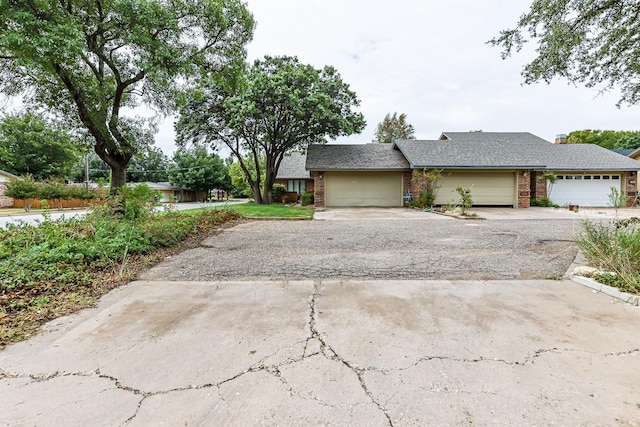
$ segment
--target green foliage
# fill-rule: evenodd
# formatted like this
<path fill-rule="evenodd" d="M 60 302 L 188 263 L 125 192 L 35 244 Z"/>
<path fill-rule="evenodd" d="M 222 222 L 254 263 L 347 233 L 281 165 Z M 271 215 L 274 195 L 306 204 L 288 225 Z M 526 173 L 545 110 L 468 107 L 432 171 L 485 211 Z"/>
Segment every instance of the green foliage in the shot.
<path fill-rule="evenodd" d="M 81 142 L 58 124 L 51 124 L 41 117 L 28 113 L 21 115 L 9 115 L 0 120 L 0 153 L 2 153 L 2 168 L 7 171 L 16 175 L 31 174 L 37 181 L 53 177 L 60 178 L 67 178 L 80 158 Z"/>
<path fill-rule="evenodd" d="M 617 212 L 617 209 L 621 208 L 626 206 L 629 199 L 628 197 L 621 193 L 619 189 L 615 186 L 611 186 L 610 191 L 608 195 L 609 202 L 609 206 L 613 207 Z"/>
<path fill-rule="evenodd" d="M 638 227 L 640 220 L 631 220 L 615 221 L 610 223 L 594 222 L 586 220 L 582 222 L 582 232 L 576 236 L 576 242 L 592 265 L 614 273 L 620 277 L 626 289 L 640 293 L 640 231 Z"/>
<path fill-rule="evenodd" d="M 202 147 L 196 147 L 190 150 L 182 149 L 175 152 L 173 159 L 174 163 L 169 166 L 168 174 L 170 183 L 179 187 L 207 193 L 214 188 L 221 188 L 226 185 L 228 178 L 229 171 L 223 160 L 215 153 L 209 154 L 206 148 Z"/>
<path fill-rule="evenodd" d="M 169 163 L 168 157 L 164 155 L 161 149 L 154 147 L 147 147 L 140 152 L 134 155 L 127 169 L 127 182 L 165 182 L 169 181 L 168 173 Z"/>
<path fill-rule="evenodd" d="M 232 190 L 235 195 L 247 197 L 253 197 L 253 192 L 250 182 L 247 178 L 247 174 L 242 168 L 240 161 L 234 161 L 229 168 L 229 173 L 232 185 Z M 251 155 L 244 155 L 243 162 L 253 182 L 259 182 L 263 183 L 265 179 L 266 160 L 264 156 L 260 156 L 257 167 Z M 258 181 L 256 173 L 259 171 L 261 175 Z"/>
<path fill-rule="evenodd" d="M 544 199 L 550 197 L 553 189 L 554 184 L 557 182 L 557 175 L 552 171 L 544 171 L 542 175 L 538 175 L 536 179 L 541 182 L 543 181 L 546 183 L 547 197 L 541 199 Z"/>
<path fill-rule="evenodd" d="M 567 138 L 567 143 L 580 143 L 595 144 L 608 149 L 619 149 L 636 148 L 640 147 L 640 132 L 636 131 L 624 131 L 602 130 L 592 130 L 589 129 L 570 132 Z"/>
<path fill-rule="evenodd" d="M 105 271 L 117 273 L 119 277 L 126 277 L 125 268 L 130 257 L 153 252 L 158 247 L 170 246 L 199 231 L 213 230 L 233 216 L 225 212 L 203 211 L 195 215 L 178 212 L 150 213 L 150 205 L 146 205 L 147 213 L 139 215 L 132 215 L 117 219 L 112 216 L 107 207 L 97 207 L 87 218 L 52 221 L 46 212 L 40 227 L 26 224 L 10 224 L 0 231 L 0 323 L 7 313 L 18 314 L 23 310 L 47 305 L 61 295 L 75 293 L 94 295 L 97 278 Z M 148 190 L 133 188 L 128 190 L 127 199 L 130 203 L 135 196 L 141 200 L 147 198 Z"/>
<path fill-rule="evenodd" d="M 413 180 L 419 183 L 420 189 L 418 198 L 415 199 L 410 202 L 410 207 L 417 207 L 423 209 L 433 207 L 439 191 L 441 187 L 441 183 L 443 179 L 442 169 L 423 169 L 419 176 L 414 176 Z"/>
<path fill-rule="evenodd" d="M 462 210 L 462 215 L 467 215 L 469 210 L 472 206 L 473 203 L 471 195 L 471 189 L 469 188 L 457 187 L 456 190 L 460 197 L 460 206 Z"/>
<path fill-rule="evenodd" d="M 112 192 L 126 182 L 126 168 L 133 155 L 150 143 L 156 130 L 154 120 L 124 115 L 125 108 L 134 108 L 143 102 L 162 114 L 171 113 L 184 98 L 183 91 L 203 74 L 217 79 L 232 78 L 245 58 L 245 46 L 252 36 L 255 23 L 242 0 L 196 1 L 190 0 L 158 1 L 113 0 L 106 2 L 62 2 L 0 1 L 0 92 L 9 95 L 24 95 L 25 105 L 45 109 L 68 121 L 73 126 L 84 131 L 95 151 L 111 168 Z"/>
<path fill-rule="evenodd" d="M 176 126 L 179 143 L 183 145 L 189 142 L 216 145 L 223 144 L 232 152 L 246 178 L 256 203 L 271 203 L 271 192 L 280 162 L 288 151 L 305 149 L 310 143 L 324 143 L 327 139 L 361 132 L 366 124 L 362 115 L 351 110 L 360 104 L 356 95 L 342 79 L 335 69 L 329 66 L 319 69 L 300 63 L 296 57 L 267 57 L 255 61 L 234 84 L 209 81 L 197 92 L 192 95 Z M 259 166 L 264 157 L 264 170 Z"/>
<path fill-rule="evenodd" d="M 621 90 L 621 98 L 618 103 L 636 104 L 640 99 L 640 69 L 637 65 L 637 59 L 640 55 L 640 45 L 637 41 L 636 35 L 640 32 L 640 22 L 637 18 L 638 4 L 634 1 L 625 2 L 619 1 L 602 2 L 590 0 L 534 0 L 529 11 L 522 15 L 514 28 L 501 31 L 499 36 L 493 39 L 489 43 L 503 47 L 502 57 L 506 58 L 515 51 L 519 52 L 526 41 L 533 40 L 537 45 L 535 59 L 525 66 L 522 73 L 525 83 L 529 84 L 540 81 L 549 82 L 555 77 L 564 78 L 574 83 L 578 83 L 601 90 L 607 90 L 615 87 Z"/>
<path fill-rule="evenodd" d="M 530 200 L 530 206 L 549 207 L 558 207 L 560 206 L 554 204 L 548 197 L 541 197 L 539 198 L 534 198 Z"/>
<path fill-rule="evenodd" d="M 391 143 L 396 140 L 401 139 L 415 139 L 414 131 L 414 127 L 406 121 L 406 114 L 403 113 L 398 116 L 395 111 L 392 116 L 388 113 L 383 120 L 377 126 L 375 134 L 375 141 L 379 143 Z"/>
<path fill-rule="evenodd" d="M 314 193 L 312 192 L 306 192 L 302 194 L 301 199 L 301 205 L 304 206 L 313 205 L 314 203 Z"/>
<path fill-rule="evenodd" d="M 280 184 L 274 184 L 272 190 L 272 200 L 277 203 L 281 203 L 282 201 L 282 197 L 287 191 L 286 187 L 284 185 Z"/>
<path fill-rule="evenodd" d="M 39 185 L 33 178 L 31 175 L 27 175 L 22 179 L 12 179 L 6 185 L 4 194 L 7 196 L 15 199 L 24 201 L 24 210 L 28 212 L 31 208 L 34 199 L 38 198 L 39 194 Z"/>

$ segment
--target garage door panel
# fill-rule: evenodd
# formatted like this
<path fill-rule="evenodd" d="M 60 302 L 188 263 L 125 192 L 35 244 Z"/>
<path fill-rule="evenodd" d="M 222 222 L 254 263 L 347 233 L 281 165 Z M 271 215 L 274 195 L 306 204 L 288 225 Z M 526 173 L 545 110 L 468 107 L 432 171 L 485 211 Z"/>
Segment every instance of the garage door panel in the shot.
<path fill-rule="evenodd" d="M 474 205 L 514 206 L 515 200 L 516 183 L 514 172 L 445 172 L 441 187 L 436 198 L 436 204 L 440 205 L 449 204 L 455 204 L 459 203 L 460 197 L 456 190 L 457 187 L 470 188 L 472 200 Z"/>
<path fill-rule="evenodd" d="M 609 195 L 612 186 L 620 190 L 621 186 L 621 176 L 614 174 L 557 174 L 557 179 L 552 188 L 549 197 L 553 203 L 563 206 L 571 204 L 585 206 L 603 207 L 609 205 Z"/>
<path fill-rule="evenodd" d="M 325 176 L 325 183 L 326 205 L 330 207 L 346 207 L 350 206 L 361 207 L 398 207 L 402 206 L 402 172 L 327 172 Z"/>

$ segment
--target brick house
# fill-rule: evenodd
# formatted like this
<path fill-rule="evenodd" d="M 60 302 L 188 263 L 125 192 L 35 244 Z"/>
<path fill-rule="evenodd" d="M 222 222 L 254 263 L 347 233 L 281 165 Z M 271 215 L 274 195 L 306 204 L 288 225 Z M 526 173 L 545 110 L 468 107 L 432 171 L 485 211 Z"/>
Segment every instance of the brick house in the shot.
<path fill-rule="evenodd" d="M 419 184 L 416 179 L 426 169 L 442 169 L 443 179 L 435 203 L 439 205 L 458 202 L 457 187 L 471 188 L 475 206 L 508 206 L 516 208 L 529 208 L 531 198 L 546 197 L 547 184 L 539 178 L 546 171 L 553 171 L 558 178 L 549 197 L 558 205 L 576 204 L 582 206 L 607 206 L 611 186 L 633 199 L 637 194 L 637 173 L 640 169 L 640 163 L 593 144 L 566 144 L 562 138 L 555 144 L 529 133 L 443 132 L 439 140 L 399 140 L 391 144 L 335 145 L 311 145 L 308 149 L 306 168 L 314 179 L 315 203 L 317 207 L 332 206 L 404 206 L 406 194 L 416 198 L 419 193 Z"/>
<path fill-rule="evenodd" d="M 314 181 L 311 177 L 310 173 L 305 169 L 306 161 L 306 155 L 301 153 L 292 153 L 289 155 L 284 156 L 278 170 L 274 184 L 281 184 L 291 193 L 295 192 L 299 196 L 306 192 L 314 192 Z"/>
<path fill-rule="evenodd" d="M 4 195 L 6 183 L 8 183 L 10 179 L 18 179 L 20 178 L 6 171 L 0 170 L 0 208 L 13 207 L 14 200 L 11 198 Z"/>

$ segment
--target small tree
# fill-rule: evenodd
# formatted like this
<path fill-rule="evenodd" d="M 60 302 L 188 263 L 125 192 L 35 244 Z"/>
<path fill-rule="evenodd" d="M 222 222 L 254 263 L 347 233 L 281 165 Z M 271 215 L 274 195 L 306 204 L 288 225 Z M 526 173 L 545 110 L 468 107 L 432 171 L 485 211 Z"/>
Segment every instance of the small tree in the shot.
<path fill-rule="evenodd" d="M 623 195 L 617 187 L 611 186 L 610 191 L 608 195 L 609 201 L 609 205 L 615 209 L 616 216 L 619 208 L 626 206 L 629 199 L 628 197 Z"/>
<path fill-rule="evenodd" d="M 414 132 L 414 127 L 406 121 L 406 114 L 403 113 L 398 116 L 394 111 L 393 115 L 387 114 L 381 123 L 378 123 L 375 134 L 375 141 L 379 143 L 391 143 L 396 140 L 401 139 L 415 139 Z"/>
<path fill-rule="evenodd" d="M 557 180 L 557 175 L 552 171 L 546 171 L 541 175 L 536 178 L 540 182 L 544 181 L 546 184 L 547 198 L 550 199 L 552 190 L 553 190 L 553 186 Z"/>

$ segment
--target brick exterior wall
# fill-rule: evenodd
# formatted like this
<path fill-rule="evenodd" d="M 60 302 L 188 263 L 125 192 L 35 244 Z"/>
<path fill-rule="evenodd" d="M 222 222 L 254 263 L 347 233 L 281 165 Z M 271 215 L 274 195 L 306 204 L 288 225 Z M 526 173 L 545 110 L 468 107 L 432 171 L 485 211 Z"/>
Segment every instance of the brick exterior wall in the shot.
<path fill-rule="evenodd" d="M 519 170 L 515 173 L 517 174 L 518 197 L 518 201 L 517 208 L 526 208 L 530 207 L 531 189 L 531 171 L 527 170 Z"/>
<path fill-rule="evenodd" d="M 637 177 L 638 173 L 635 171 L 631 171 L 624 174 L 625 186 L 625 194 L 628 198 L 627 206 L 630 207 L 632 206 L 638 194 L 638 186 Z"/>
<path fill-rule="evenodd" d="M 530 176 L 531 176 L 530 183 L 530 199 L 536 199 L 544 197 L 547 197 L 547 188 L 546 181 L 540 177 L 544 176 L 542 171 L 531 171 Z"/>
<path fill-rule="evenodd" d="M 0 183 L 0 208 L 13 207 L 14 201 L 12 198 L 5 196 L 4 195 L 5 188 L 5 184 L 1 182 Z"/>
<path fill-rule="evenodd" d="M 314 206 L 322 208 L 325 207 L 325 183 L 324 172 L 312 172 L 313 177 L 314 181 L 313 187 L 314 191 Z"/>

